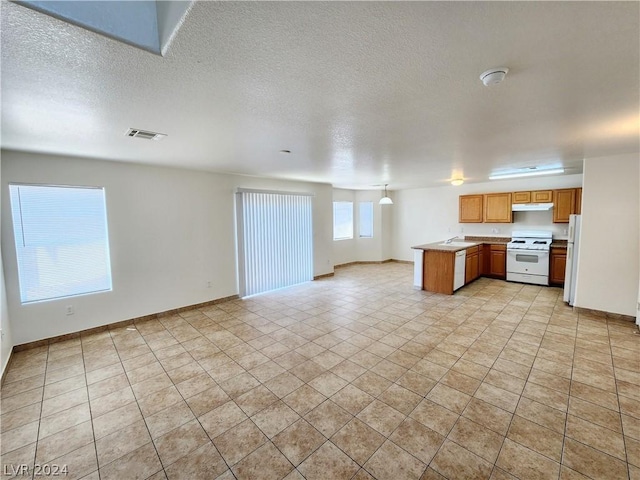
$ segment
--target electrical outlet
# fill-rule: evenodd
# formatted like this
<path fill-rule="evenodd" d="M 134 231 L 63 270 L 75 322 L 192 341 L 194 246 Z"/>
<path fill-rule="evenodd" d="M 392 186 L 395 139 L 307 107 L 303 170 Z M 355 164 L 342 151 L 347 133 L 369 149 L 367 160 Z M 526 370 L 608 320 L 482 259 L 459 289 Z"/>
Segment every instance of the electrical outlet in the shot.
<path fill-rule="evenodd" d="M 460 233 L 463 233 L 464 231 L 464 227 L 461 226 L 460 229 Z"/>
<path fill-rule="evenodd" d="M 211 281 L 207 281 L 207 288 L 212 288 L 212 283 Z"/>
<path fill-rule="evenodd" d="M 567 235 L 568 234 L 568 230 L 566 229 L 564 229 L 563 232 L 564 235 Z"/>
<path fill-rule="evenodd" d="M 73 315 L 75 313 L 73 305 L 67 305 L 66 308 L 66 315 Z"/>

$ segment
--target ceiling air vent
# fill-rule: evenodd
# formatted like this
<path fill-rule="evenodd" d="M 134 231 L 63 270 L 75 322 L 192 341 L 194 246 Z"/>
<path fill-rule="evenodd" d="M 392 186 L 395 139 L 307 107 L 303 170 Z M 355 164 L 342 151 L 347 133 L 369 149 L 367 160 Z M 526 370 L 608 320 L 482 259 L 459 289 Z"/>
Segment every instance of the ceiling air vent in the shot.
<path fill-rule="evenodd" d="M 168 135 L 160 133 L 154 132 L 131 128 L 126 132 L 126 136 L 149 140 L 161 140 Z"/>

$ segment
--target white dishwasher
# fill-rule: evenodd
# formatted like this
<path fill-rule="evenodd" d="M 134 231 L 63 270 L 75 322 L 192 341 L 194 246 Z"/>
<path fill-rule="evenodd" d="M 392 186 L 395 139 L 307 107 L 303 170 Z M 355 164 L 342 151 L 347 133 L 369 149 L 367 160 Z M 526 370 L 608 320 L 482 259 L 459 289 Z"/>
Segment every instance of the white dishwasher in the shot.
<path fill-rule="evenodd" d="M 455 253 L 454 279 L 453 289 L 454 291 L 464 286 L 465 282 L 466 253 L 466 249 Z"/>

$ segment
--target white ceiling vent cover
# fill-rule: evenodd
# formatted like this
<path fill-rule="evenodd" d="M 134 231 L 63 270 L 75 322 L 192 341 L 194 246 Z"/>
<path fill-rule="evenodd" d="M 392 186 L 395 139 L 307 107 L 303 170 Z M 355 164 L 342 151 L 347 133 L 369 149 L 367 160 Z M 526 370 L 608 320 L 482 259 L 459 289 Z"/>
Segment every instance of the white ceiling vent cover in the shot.
<path fill-rule="evenodd" d="M 124 134 L 129 137 L 132 137 L 149 140 L 161 140 L 168 135 L 165 134 L 137 129 L 131 128 Z"/>

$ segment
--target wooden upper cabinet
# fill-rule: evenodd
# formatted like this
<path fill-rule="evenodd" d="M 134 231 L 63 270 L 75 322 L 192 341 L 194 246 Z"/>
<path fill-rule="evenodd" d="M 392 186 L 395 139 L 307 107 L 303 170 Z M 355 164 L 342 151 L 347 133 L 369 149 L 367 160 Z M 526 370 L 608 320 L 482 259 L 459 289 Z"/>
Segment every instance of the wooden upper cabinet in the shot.
<path fill-rule="evenodd" d="M 578 188 L 577 187 L 576 192 L 575 212 L 577 214 L 581 214 L 582 193 L 582 188 Z"/>
<path fill-rule="evenodd" d="M 516 204 L 541 203 L 551 203 L 553 200 L 553 190 L 543 190 L 541 191 L 522 191 L 513 193 L 513 203 Z"/>
<path fill-rule="evenodd" d="M 531 203 L 532 193 L 533 192 L 527 191 L 523 191 L 521 192 L 515 192 L 513 193 L 513 197 L 512 199 L 514 204 L 524 204 Z"/>
<path fill-rule="evenodd" d="M 484 222 L 489 223 L 512 223 L 512 193 L 493 193 L 484 195 L 485 199 L 484 206 Z"/>
<path fill-rule="evenodd" d="M 569 189 L 553 190 L 553 201 L 554 205 L 553 210 L 553 223 L 569 223 L 569 216 L 575 212 L 576 202 L 576 189 Z"/>
<path fill-rule="evenodd" d="M 532 203 L 551 203 L 553 200 L 553 194 L 552 190 L 544 190 L 542 191 L 535 191 L 531 192 L 532 199 Z"/>
<path fill-rule="evenodd" d="M 459 198 L 459 223 L 483 223 L 483 195 L 461 195 Z"/>

